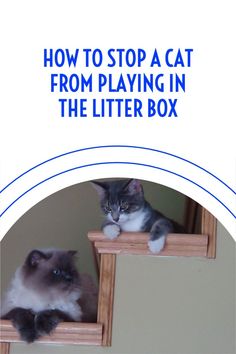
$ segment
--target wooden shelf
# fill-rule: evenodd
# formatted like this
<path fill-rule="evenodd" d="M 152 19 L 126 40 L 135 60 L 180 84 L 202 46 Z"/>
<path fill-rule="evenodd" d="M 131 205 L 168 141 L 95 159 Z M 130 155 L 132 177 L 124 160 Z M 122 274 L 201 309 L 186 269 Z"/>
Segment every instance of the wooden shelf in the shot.
<path fill-rule="evenodd" d="M 107 239 L 101 231 L 93 231 L 88 233 L 89 240 L 93 243 L 95 248 L 99 254 L 125 254 L 138 255 L 161 256 L 189 256 L 206 257 L 208 248 L 208 236 L 200 234 L 169 234 L 167 237 L 166 244 L 164 248 L 160 253 L 156 254 L 152 253 L 148 248 L 148 244 L 149 236 L 147 233 L 123 233 L 118 237 L 114 240 Z"/>
<path fill-rule="evenodd" d="M 65 322 L 59 324 L 55 330 L 51 335 L 40 338 L 40 339 L 36 341 L 42 343 L 73 344 L 102 346 L 102 324 L 98 323 L 85 323 Z M 0 342 L 22 342 L 17 331 L 12 325 L 10 321 L 6 320 L 0 320 Z"/>

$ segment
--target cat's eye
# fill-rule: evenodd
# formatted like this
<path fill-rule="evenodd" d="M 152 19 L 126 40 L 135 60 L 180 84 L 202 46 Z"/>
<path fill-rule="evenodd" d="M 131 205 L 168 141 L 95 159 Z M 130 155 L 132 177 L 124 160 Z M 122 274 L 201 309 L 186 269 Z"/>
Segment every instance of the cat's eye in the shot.
<path fill-rule="evenodd" d="M 105 212 L 109 213 L 110 212 L 112 211 L 111 207 L 109 205 L 105 205 L 104 208 Z"/>
<path fill-rule="evenodd" d="M 128 210 L 129 206 L 130 205 L 126 202 L 121 202 L 120 210 L 123 211 L 124 211 Z"/>
<path fill-rule="evenodd" d="M 61 270 L 59 269 L 55 269 L 52 271 L 54 275 L 59 276 L 61 274 Z"/>

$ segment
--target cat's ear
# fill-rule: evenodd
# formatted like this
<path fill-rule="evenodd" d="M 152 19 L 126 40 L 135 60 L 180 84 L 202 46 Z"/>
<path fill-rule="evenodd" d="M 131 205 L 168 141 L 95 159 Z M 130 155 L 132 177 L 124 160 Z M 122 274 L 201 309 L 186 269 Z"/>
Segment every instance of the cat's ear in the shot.
<path fill-rule="evenodd" d="M 102 199 L 105 197 L 107 190 L 107 184 L 103 182 L 92 181 L 91 183 L 98 193 L 98 194 L 101 200 Z"/>
<path fill-rule="evenodd" d="M 132 195 L 139 193 L 143 193 L 143 189 L 142 185 L 140 181 L 136 179 L 131 179 L 125 184 L 124 189 L 127 190 L 128 193 Z"/>
<path fill-rule="evenodd" d="M 73 257 L 74 256 L 78 253 L 77 252 L 76 250 L 70 250 L 69 249 L 68 254 Z"/>
<path fill-rule="evenodd" d="M 30 252 L 26 259 L 25 263 L 30 267 L 37 267 L 38 264 L 43 260 L 47 260 L 53 255 L 50 253 L 45 254 L 45 253 L 39 250 L 34 250 Z"/>

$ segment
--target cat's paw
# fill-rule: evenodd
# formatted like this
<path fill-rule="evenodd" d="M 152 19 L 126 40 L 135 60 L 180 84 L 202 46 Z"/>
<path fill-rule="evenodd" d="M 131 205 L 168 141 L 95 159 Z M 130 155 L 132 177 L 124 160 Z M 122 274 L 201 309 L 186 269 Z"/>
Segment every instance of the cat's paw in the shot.
<path fill-rule="evenodd" d="M 49 310 L 45 310 L 38 314 L 35 318 L 35 326 L 38 334 L 41 336 L 49 334 L 55 329 L 58 324 L 59 324 L 60 320 L 57 315 L 53 315 L 53 311 Z"/>
<path fill-rule="evenodd" d="M 22 340 L 28 343 L 32 343 L 33 342 L 37 339 L 38 339 L 38 336 L 36 332 L 35 328 L 23 328 L 19 329 L 20 336 Z"/>
<path fill-rule="evenodd" d="M 120 227 L 118 226 L 120 225 L 114 224 L 108 224 L 103 227 L 103 232 L 107 238 L 112 239 L 110 240 L 117 238 L 119 235 L 121 231 Z"/>
<path fill-rule="evenodd" d="M 14 308 L 4 316 L 2 317 L 5 319 L 11 320 L 13 325 L 18 331 L 22 340 L 28 343 L 31 343 L 35 341 L 38 337 L 35 328 L 34 323 L 34 319 L 35 315 L 34 314 L 31 310 L 22 308 Z"/>
<path fill-rule="evenodd" d="M 151 240 L 148 242 L 148 246 L 151 252 L 154 253 L 158 253 L 164 248 L 166 237 L 164 236 L 163 236 L 159 237 L 159 238 L 155 240 Z"/>

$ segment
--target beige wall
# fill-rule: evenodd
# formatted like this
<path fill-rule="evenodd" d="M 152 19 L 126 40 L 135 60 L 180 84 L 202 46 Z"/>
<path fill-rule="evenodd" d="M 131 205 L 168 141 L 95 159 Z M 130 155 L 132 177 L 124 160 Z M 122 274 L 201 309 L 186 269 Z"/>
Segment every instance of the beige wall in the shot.
<path fill-rule="evenodd" d="M 210 260 L 198 258 L 191 258 L 128 256 L 118 256 L 117 264 L 112 347 L 108 348 L 42 345 L 38 344 L 12 344 L 10 354 L 73 354 L 77 353 L 86 354 L 102 353 L 107 354 L 225 354 L 235 354 L 235 242 L 222 226 L 218 223 L 217 260 Z M 94 212 L 94 220 L 88 222 L 92 229 L 97 227 L 100 222 L 96 196 L 93 190 L 86 184 L 85 188 L 74 186 L 62 191 L 42 202 L 34 208 L 23 218 L 15 225 L 2 242 L 2 267 L 3 285 L 7 281 L 16 264 L 22 262 L 23 255 L 26 248 L 32 248 L 44 242 L 37 237 L 38 233 L 45 234 L 49 229 L 52 234 L 46 241 L 52 243 L 57 241 L 60 247 L 65 246 L 67 242 L 71 242 L 70 246 L 78 246 L 78 233 L 83 240 L 87 228 L 83 221 L 88 219 L 88 210 Z M 77 213 L 80 206 L 86 207 L 90 204 L 84 215 L 84 219 L 79 222 Z M 57 231 L 67 236 L 62 238 L 58 236 Z M 14 255 L 15 262 L 10 259 L 9 254 Z M 53 220 L 54 225 L 48 226 Z M 73 220 L 74 226 L 70 225 Z"/>

